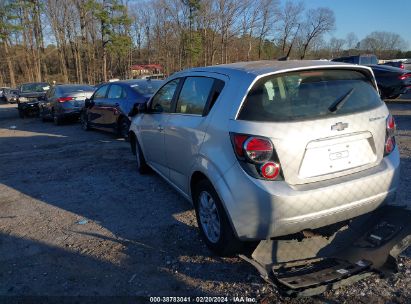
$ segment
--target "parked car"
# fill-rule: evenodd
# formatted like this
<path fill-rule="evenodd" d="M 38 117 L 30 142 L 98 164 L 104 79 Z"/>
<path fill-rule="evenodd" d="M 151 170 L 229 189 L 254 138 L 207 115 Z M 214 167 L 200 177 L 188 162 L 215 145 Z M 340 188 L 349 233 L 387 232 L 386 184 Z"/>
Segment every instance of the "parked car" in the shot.
<path fill-rule="evenodd" d="M 344 221 L 369 212 L 393 200 L 398 186 L 400 157 L 394 138 L 395 123 L 387 108 L 378 95 L 376 83 L 370 68 L 362 66 L 320 61 L 259 61 L 190 69 L 172 75 L 147 103 L 136 107 L 129 134 L 132 152 L 136 155 L 137 168 L 142 174 L 150 168 L 157 172 L 194 205 L 200 232 L 209 248 L 220 255 L 233 255 L 242 245 L 242 241 L 263 240 L 287 235 Z"/>
<path fill-rule="evenodd" d="M 38 106 L 39 100 L 44 98 L 47 91 L 50 87 L 48 83 L 44 82 L 36 82 L 34 83 L 25 83 L 21 85 L 18 89 L 18 96 L 17 100 L 19 115 L 22 119 L 23 118 L 28 115 L 39 115 L 39 104 Z"/>
<path fill-rule="evenodd" d="M 7 87 L 0 87 L 0 101 L 6 101 L 5 92 L 11 88 Z"/>
<path fill-rule="evenodd" d="M 343 57 L 332 59 L 332 61 L 337 62 L 341 62 L 364 65 L 369 66 L 374 72 L 379 89 L 380 90 L 381 98 L 386 99 L 396 99 L 402 94 L 406 93 L 410 88 L 410 71 L 388 65 L 378 65 L 378 58 L 374 55 L 361 55 L 359 56 L 351 56 Z"/>
<path fill-rule="evenodd" d="M 17 101 L 18 94 L 18 90 L 9 88 L 6 89 L 5 88 L 3 92 L 5 100 L 8 103 L 16 103 Z"/>
<path fill-rule="evenodd" d="M 92 128 L 115 132 L 120 136 L 127 138 L 130 122 L 128 115 L 132 109 L 134 104 L 139 103 L 145 103 L 163 82 L 159 80 L 125 80 L 100 85 L 91 98 L 87 100 L 81 116 L 82 126 L 85 131 Z"/>
<path fill-rule="evenodd" d="M 411 71 L 406 70 L 394 67 L 387 65 L 370 65 L 369 67 L 373 70 L 380 92 L 381 98 L 386 99 L 394 99 L 398 98 L 402 94 L 404 94 L 411 90 Z"/>
<path fill-rule="evenodd" d="M 40 101 L 39 105 L 40 109 L 40 116 L 43 121 L 49 120 L 53 120 L 56 125 L 59 125 L 66 118 L 79 118 L 81 111 L 84 106 L 84 102 L 86 99 L 91 97 L 94 91 L 94 87 L 82 84 L 68 84 L 64 85 L 57 85 L 51 88 L 47 93 L 44 100 Z"/>
<path fill-rule="evenodd" d="M 411 70 L 411 60 L 408 60 L 403 63 L 404 65 L 404 69 L 409 70 Z"/>
<path fill-rule="evenodd" d="M 388 61 L 390 62 L 386 62 L 382 65 L 387 65 L 395 67 L 402 69 L 405 69 L 404 63 L 400 61 Z"/>
<path fill-rule="evenodd" d="M 378 59 L 375 55 L 371 54 L 362 54 L 364 55 L 349 56 L 341 57 L 332 59 L 331 61 L 336 62 L 341 62 L 353 64 L 366 65 L 374 65 L 378 64 Z"/>

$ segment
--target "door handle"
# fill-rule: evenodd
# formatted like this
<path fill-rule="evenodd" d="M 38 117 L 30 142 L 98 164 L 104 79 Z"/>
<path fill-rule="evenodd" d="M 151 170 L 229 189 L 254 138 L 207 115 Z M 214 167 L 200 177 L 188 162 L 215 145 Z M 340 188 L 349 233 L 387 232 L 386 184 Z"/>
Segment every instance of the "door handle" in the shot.
<path fill-rule="evenodd" d="M 161 132 L 164 131 L 164 127 L 163 127 L 160 125 L 159 124 L 157 128 L 158 130 L 159 131 Z"/>

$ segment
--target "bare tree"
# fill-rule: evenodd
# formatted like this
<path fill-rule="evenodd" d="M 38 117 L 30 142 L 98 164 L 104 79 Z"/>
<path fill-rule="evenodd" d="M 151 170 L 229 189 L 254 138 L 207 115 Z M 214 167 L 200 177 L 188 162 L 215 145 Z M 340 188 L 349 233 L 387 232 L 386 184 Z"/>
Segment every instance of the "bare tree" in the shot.
<path fill-rule="evenodd" d="M 342 52 L 344 47 L 347 43 L 348 42 L 344 39 L 340 39 L 333 37 L 332 37 L 329 42 L 329 47 L 331 55 L 332 58 L 340 56 Z"/>
<path fill-rule="evenodd" d="M 291 52 L 292 45 L 295 38 L 298 34 L 299 29 L 302 22 L 302 15 L 304 11 L 304 6 L 302 2 L 296 3 L 288 0 L 285 4 L 280 10 L 279 17 L 279 25 L 277 28 L 279 43 L 281 50 L 282 54 L 285 55 L 287 47 L 289 48 L 288 54 Z"/>
<path fill-rule="evenodd" d="M 316 9 L 311 9 L 307 12 L 306 16 L 306 20 L 303 24 L 300 38 L 301 40 L 300 58 L 304 59 L 310 46 L 315 39 L 321 38 L 324 34 L 334 30 L 335 26 L 335 19 L 334 12 L 328 8 L 318 8 Z"/>
<path fill-rule="evenodd" d="M 357 48 L 359 41 L 359 40 L 356 34 L 352 32 L 348 33 L 345 40 L 346 40 L 346 45 L 347 49 L 353 49 Z"/>
<path fill-rule="evenodd" d="M 384 32 L 376 31 L 368 35 L 361 41 L 360 45 L 361 49 L 365 50 L 370 51 L 375 54 L 379 57 L 383 57 L 386 56 L 391 57 L 395 55 L 400 49 L 405 49 L 407 45 L 403 38 L 399 35 L 395 33 L 389 32 Z"/>

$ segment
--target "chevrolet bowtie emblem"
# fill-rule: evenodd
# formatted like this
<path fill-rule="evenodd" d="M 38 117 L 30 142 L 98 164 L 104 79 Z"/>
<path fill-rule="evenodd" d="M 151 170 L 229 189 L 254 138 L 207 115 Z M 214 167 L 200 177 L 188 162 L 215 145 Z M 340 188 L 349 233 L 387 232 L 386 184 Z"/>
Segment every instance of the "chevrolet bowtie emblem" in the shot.
<path fill-rule="evenodd" d="M 336 123 L 337 124 L 331 126 L 331 130 L 341 131 L 345 129 L 346 128 L 348 128 L 348 123 L 345 123 L 340 122 Z"/>

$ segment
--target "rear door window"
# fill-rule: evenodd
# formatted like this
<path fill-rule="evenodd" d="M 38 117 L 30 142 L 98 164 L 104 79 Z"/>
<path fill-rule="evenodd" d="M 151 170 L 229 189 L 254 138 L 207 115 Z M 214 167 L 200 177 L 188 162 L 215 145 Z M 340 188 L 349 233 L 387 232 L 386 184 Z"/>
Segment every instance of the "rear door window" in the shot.
<path fill-rule="evenodd" d="M 380 106 L 382 102 L 370 78 L 360 72 L 352 70 L 315 70 L 294 72 L 267 76 L 257 81 L 249 92 L 238 115 L 238 119 L 243 120 L 276 122 L 274 121 L 292 121 L 327 117 L 331 115 L 353 113 L 368 110 Z"/>
<path fill-rule="evenodd" d="M 111 85 L 108 95 L 108 99 L 118 99 L 122 98 L 124 94 L 123 93 L 123 88 L 121 86 L 117 85 Z"/>

